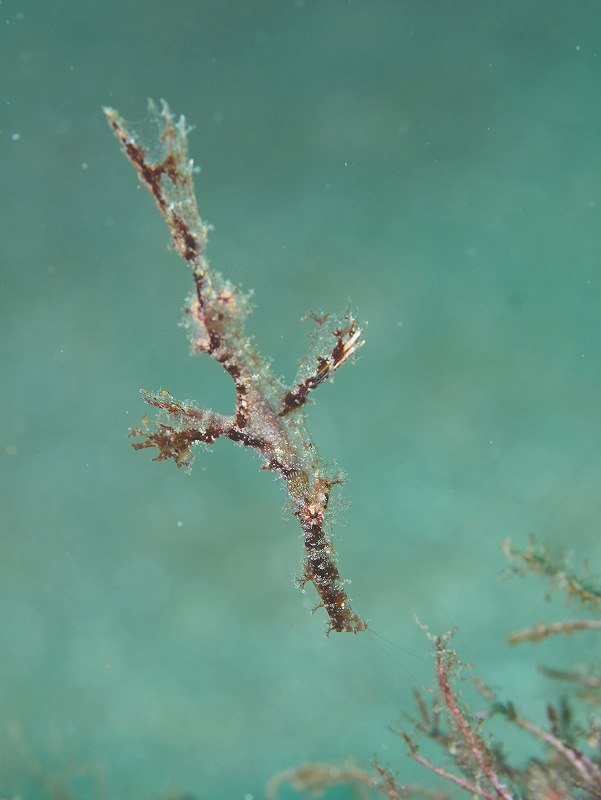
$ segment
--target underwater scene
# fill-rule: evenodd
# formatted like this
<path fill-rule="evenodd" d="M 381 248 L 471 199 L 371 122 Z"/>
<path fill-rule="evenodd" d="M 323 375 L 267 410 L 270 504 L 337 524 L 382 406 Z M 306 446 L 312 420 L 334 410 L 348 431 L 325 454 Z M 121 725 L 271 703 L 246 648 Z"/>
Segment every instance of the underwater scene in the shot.
<path fill-rule="evenodd" d="M 0 800 L 269 800 L 375 798 L 590 800 L 601 797 L 601 4 L 592 0 L 507 0 L 104 0 L 0 0 L 0 154 L 2 241 L 0 292 Z"/>

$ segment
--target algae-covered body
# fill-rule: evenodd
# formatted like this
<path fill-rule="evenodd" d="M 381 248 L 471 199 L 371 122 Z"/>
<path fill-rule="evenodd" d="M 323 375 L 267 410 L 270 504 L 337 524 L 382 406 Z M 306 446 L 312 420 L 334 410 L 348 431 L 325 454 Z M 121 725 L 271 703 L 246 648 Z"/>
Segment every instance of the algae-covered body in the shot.
<path fill-rule="evenodd" d="M 349 311 L 338 317 L 322 314 L 313 316 L 320 337 L 303 362 L 294 383 L 288 387 L 277 377 L 244 329 L 244 319 L 250 312 L 249 297 L 211 268 L 205 253 L 210 227 L 200 217 L 193 184 L 194 165 L 187 152 L 187 126 L 183 116 L 176 122 L 164 101 L 159 109 L 151 102 L 150 113 L 157 125 L 158 141 L 152 157 L 114 109 L 104 108 L 107 119 L 144 185 L 150 190 L 169 229 L 174 248 L 191 268 L 194 288 L 185 308 L 185 318 L 193 353 L 205 353 L 220 363 L 234 380 L 237 404 L 231 417 L 180 402 L 164 391 L 155 394 L 142 392 L 147 402 L 161 411 L 154 429 L 134 428 L 131 435 L 142 438 L 132 446 L 137 449 L 158 447 L 157 460 L 173 459 L 179 467 L 191 465 L 191 447 L 198 442 L 209 445 L 222 436 L 260 452 L 263 469 L 275 472 L 284 482 L 303 533 L 306 559 L 301 585 L 312 581 L 329 618 L 328 630 L 358 632 L 367 626 L 352 610 L 337 567 L 329 533 L 328 507 L 332 488 L 343 479 L 328 473 L 306 429 L 304 410 L 309 394 L 357 351 L 363 343 L 361 326 Z"/>

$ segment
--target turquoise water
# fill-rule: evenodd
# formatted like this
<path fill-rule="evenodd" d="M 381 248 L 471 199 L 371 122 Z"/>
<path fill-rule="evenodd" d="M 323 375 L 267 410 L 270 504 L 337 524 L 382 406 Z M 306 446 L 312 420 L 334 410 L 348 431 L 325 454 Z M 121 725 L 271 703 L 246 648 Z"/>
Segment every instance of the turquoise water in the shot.
<path fill-rule="evenodd" d="M 485 679 L 540 720 L 549 688 L 534 663 L 562 666 L 599 657 L 592 636 L 509 649 L 502 641 L 509 630 L 571 614 L 546 604 L 538 580 L 499 582 L 504 536 L 524 546 L 530 533 L 600 570 L 601 147 L 601 8 L 597 2 L 252 1 L 44 2 L 3 0 L 0 6 L 2 261 L 0 279 L 0 488 L 1 793 L 40 799 L 65 786 L 75 798 L 261 798 L 271 774 L 308 761 L 368 761 L 376 754 L 409 782 L 423 776 L 388 729 L 411 704 L 412 687 L 432 682 L 428 644 L 411 618 L 415 614 L 437 632 L 459 626 L 456 646 Z M 108 103 L 142 125 L 150 97 L 164 97 L 195 126 L 189 146 L 202 171 L 197 183 L 202 213 L 215 227 L 209 251 L 214 267 L 256 293 L 251 329 L 278 371 L 291 378 L 305 346 L 303 316 L 309 309 L 343 310 L 349 299 L 369 328 L 359 360 L 316 393 L 308 421 L 325 461 L 335 460 L 348 474 L 335 542 L 356 608 L 380 634 L 403 647 L 384 654 L 368 636 L 324 635 L 325 619 L 292 584 L 301 571 L 302 547 L 295 524 L 281 515 L 285 496 L 250 453 L 220 441 L 212 453 L 199 453 L 191 476 L 128 447 L 127 431 L 145 412 L 138 388 L 166 386 L 177 396 L 228 412 L 234 389 L 215 362 L 188 357 L 185 333 L 177 327 L 190 276 L 167 247 L 167 232 L 107 127 L 100 108 Z"/>

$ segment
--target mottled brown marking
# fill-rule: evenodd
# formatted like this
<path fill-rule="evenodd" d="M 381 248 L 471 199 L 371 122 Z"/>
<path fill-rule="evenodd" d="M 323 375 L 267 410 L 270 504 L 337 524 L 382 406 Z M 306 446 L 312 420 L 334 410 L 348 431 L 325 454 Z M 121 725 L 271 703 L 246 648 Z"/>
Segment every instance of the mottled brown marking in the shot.
<path fill-rule="evenodd" d="M 191 232 L 182 218 L 173 211 L 171 217 L 172 234 L 174 239 L 174 243 L 177 250 L 186 261 L 190 262 L 197 258 L 200 252 L 199 245 L 195 235 Z"/>

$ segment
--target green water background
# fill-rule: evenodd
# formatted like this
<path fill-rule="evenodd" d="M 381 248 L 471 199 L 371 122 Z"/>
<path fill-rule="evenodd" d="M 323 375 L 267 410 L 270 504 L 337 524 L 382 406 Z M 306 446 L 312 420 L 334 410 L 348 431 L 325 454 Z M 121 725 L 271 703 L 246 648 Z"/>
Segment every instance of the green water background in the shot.
<path fill-rule="evenodd" d="M 599 569 L 601 502 L 601 307 L 601 5 L 597 2 L 282 0 L 278 2 L 4 0 L 0 6 L 0 148 L 2 255 L 0 282 L 0 649 L 0 792 L 47 798 L 50 779 L 69 786 L 75 798 L 165 798 L 185 791 L 196 798 L 261 798 L 270 774 L 310 760 L 368 763 L 375 753 L 408 781 L 424 776 L 388 729 L 411 704 L 411 687 L 432 682 L 428 644 L 411 619 L 415 613 L 436 632 L 459 626 L 456 645 L 482 677 L 540 721 L 550 688 L 534 664 L 592 663 L 600 652 L 593 636 L 510 649 L 503 643 L 507 630 L 575 613 L 545 602 L 540 581 L 499 581 L 504 536 L 523 546 L 531 533 Z M 190 277 L 167 246 L 167 232 L 102 118 L 101 105 L 112 104 L 129 120 L 145 121 L 147 97 L 164 97 L 195 126 L 189 146 L 202 171 L 197 183 L 203 215 L 215 226 L 209 257 L 226 276 L 256 291 L 251 330 L 278 372 L 291 378 L 305 346 L 302 316 L 310 309 L 342 310 L 349 300 L 370 326 L 358 361 L 317 392 L 309 423 L 325 461 L 335 460 L 349 473 L 335 541 L 356 608 L 378 632 L 404 647 L 388 657 L 367 636 L 323 635 L 325 617 L 292 584 L 301 571 L 301 544 L 295 524 L 281 515 L 285 496 L 252 454 L 220 441 L 212 453 L 199 453 L 192 476 L 128 448 L 127 431 L 145 412 L 138 388 L 167 386 L 174 395 L 228 412 L 234 396 L 226 375 L 210 359 L 191 359 L 178 320 Z M 91 765 L 89 774 L 72 777 L 73 766 Z M 45 779 L 36 779 L 32 756 L 39 760 Z"/>

